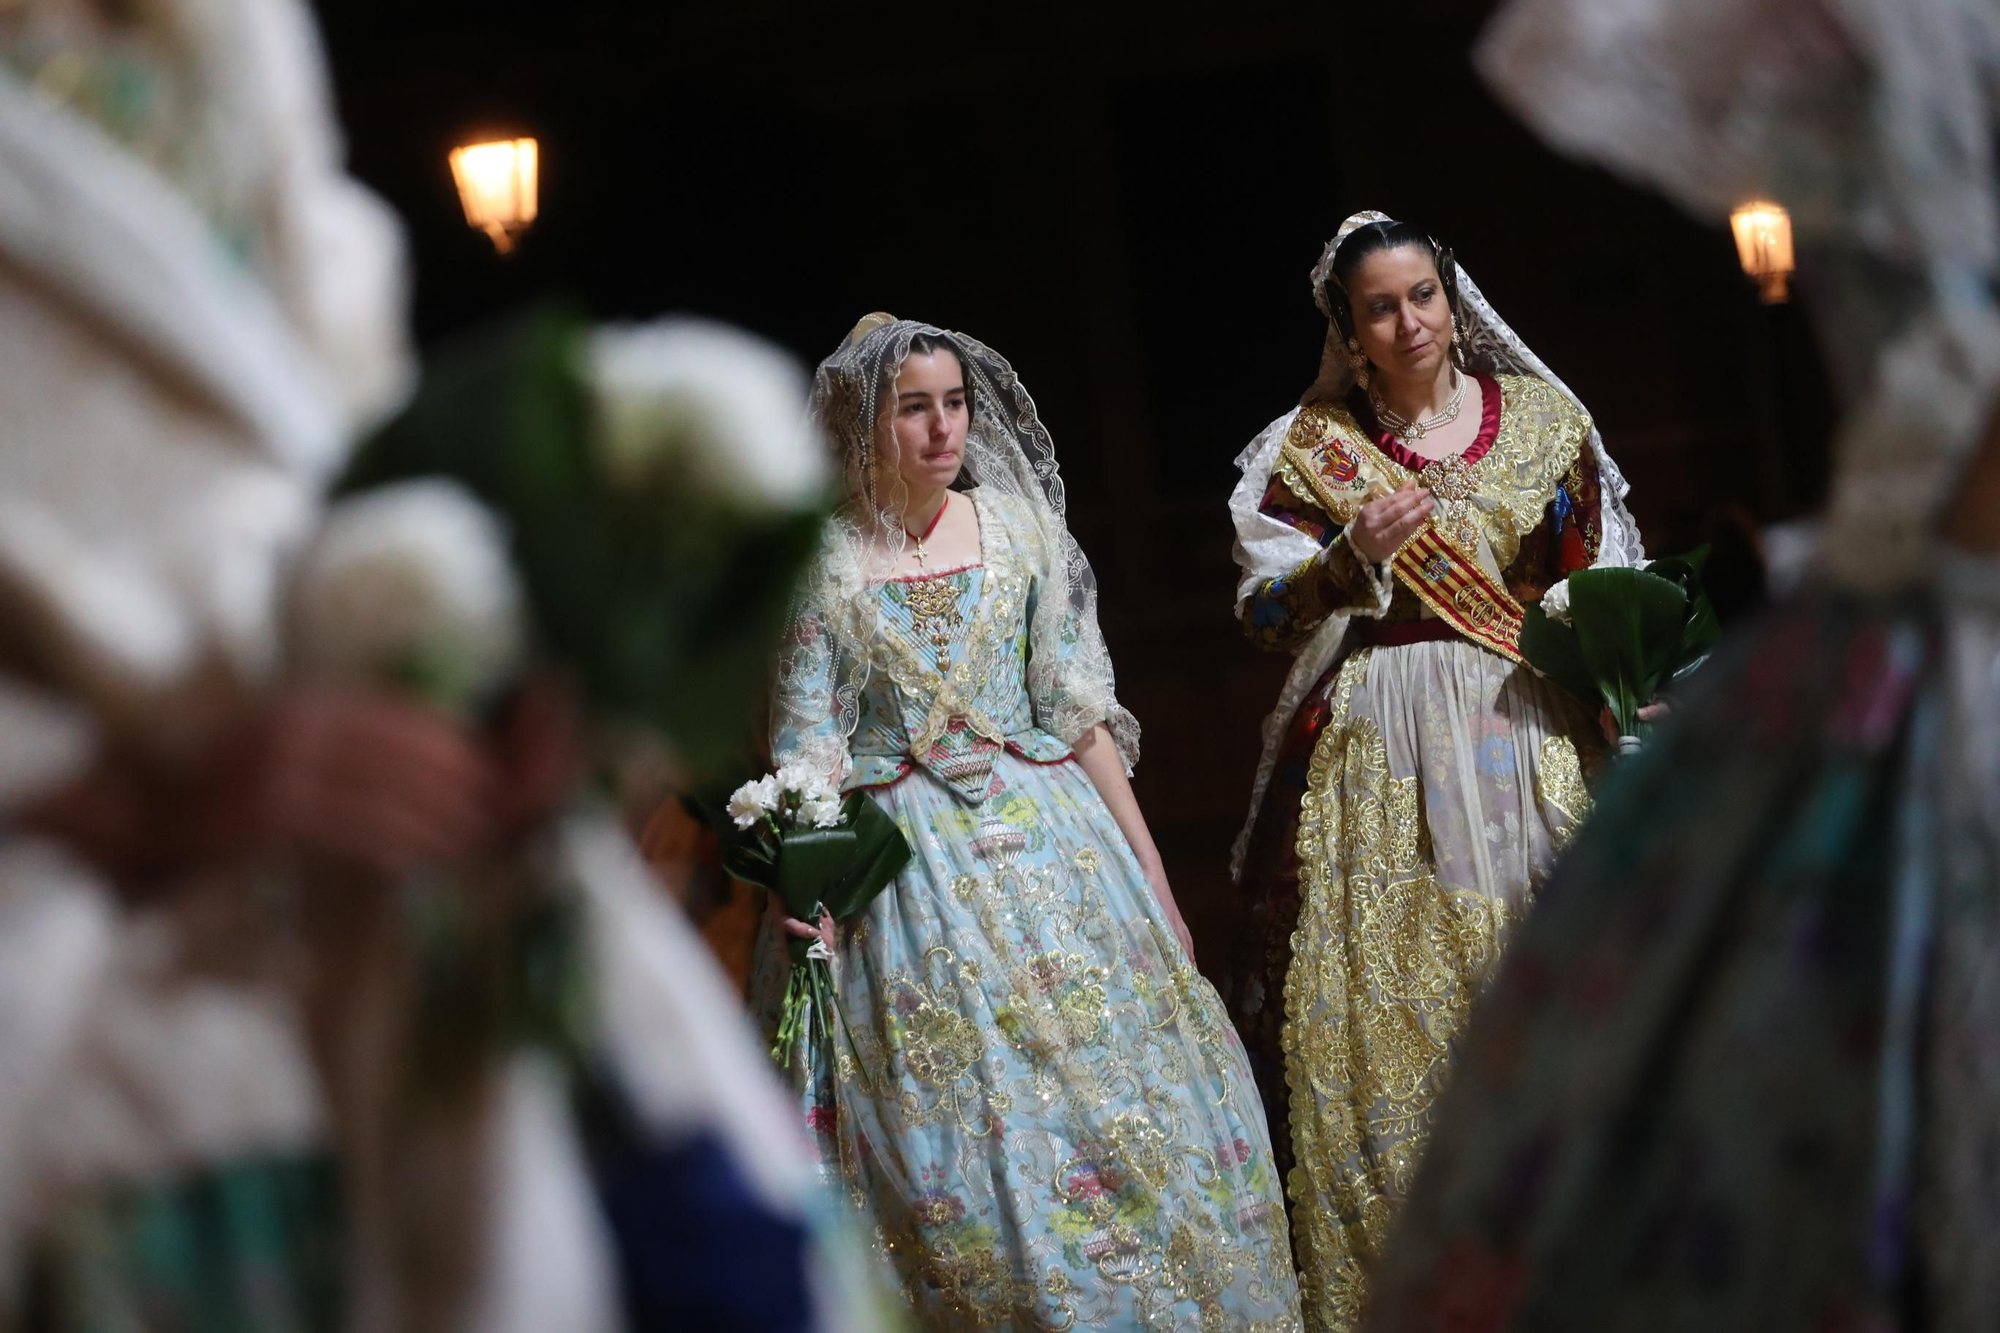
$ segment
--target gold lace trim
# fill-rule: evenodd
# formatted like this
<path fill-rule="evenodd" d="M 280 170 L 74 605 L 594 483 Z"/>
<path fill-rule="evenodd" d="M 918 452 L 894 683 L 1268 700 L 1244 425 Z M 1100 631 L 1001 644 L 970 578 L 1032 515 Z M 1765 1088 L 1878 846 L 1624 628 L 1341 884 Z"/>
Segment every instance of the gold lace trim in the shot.
<path fill-rule="evenodd" d="M 1574 740 L 1566 735 L 1552 735 L 1544 738 L 1541 744 L 1536 778 L 1537 792 L 1543 804 L 1565 815 L 1569 821 L 1563 828 L 1551 830 L 1556 850 L 1561 851 L 1572 841 L 1593 806 L 1578 749 Z"/>

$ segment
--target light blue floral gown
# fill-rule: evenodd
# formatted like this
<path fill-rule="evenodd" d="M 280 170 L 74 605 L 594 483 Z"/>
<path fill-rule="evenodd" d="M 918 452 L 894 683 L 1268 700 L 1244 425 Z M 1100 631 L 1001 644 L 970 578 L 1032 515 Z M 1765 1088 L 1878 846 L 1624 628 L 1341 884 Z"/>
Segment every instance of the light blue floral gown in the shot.
<path fill-rule="evenodd" d="M 973 491 L 983 529 L 980 564 L 880 585 L 884 617 L 850 749 L 849 788 L 866 787 L 899 824 L 915 850 L 910 866 L 836 941 L 836 989 L 849 1029 L 836 1028 L 838 1070 L 794 1069 L 804 1116 L 829 1174 L 865 1216 L 923 1329 L 1281 1330 L 1297 1327 L 1297 1298 L 1282 1197 L 1246 1055 L 1214 992 L 1180 948 L 1126 839 L 1067 744 L 1038 726 L 1027 682 L 1029 616 L 1038 588 L 1027 525 Z M 768 1019 L 783 985 L 783 947 L 772 940 L 754 986 Z M 796 753 L 817 738 L 779 729 L 777 752 Z M 808 695 L 826 681 L 794 677 L 778 688 Z M 819 653 L 806 674 L 832 665 Z"/>

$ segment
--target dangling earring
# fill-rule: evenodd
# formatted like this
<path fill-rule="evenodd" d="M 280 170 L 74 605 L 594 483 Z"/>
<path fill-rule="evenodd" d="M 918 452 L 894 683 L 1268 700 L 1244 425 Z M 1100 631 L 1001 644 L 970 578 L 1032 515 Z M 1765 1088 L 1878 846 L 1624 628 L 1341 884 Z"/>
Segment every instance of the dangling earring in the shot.
<path fill-rule="evenodd" d="M 1463 335 L 1463 326 L 1459 316 L 1453 315 L 1453 332 L 1450 348 L 1450 353 L 1455 364 L 1461 372 L 1468 370 Z"/>
<path fill-rule="evenodd" d="M 1353 372 L 1357 385 L 1365 391 L 1370 385 L 1370 362 L 1361 349 L 1357 337 L 1350 337 L 1347 341 L 1349 367 Z"/>

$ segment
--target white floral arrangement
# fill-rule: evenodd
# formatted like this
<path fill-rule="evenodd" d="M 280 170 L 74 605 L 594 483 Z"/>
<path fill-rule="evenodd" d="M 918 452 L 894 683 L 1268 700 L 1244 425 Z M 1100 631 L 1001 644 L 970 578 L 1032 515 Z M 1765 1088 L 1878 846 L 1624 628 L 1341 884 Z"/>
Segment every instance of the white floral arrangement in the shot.
<path fill-rule="evenodd" d="M 699 488 L 737 501 L 752 510 L 787 510 L 816 502 L 830 483 L 830 465 L 826 451 L 812 442 L 806 420 L 807 381 L 798 362 L 776 346 L 728 326 L 695 319 L 675 318 L 642 325 L 604 327 L 588 339 L 586 371 L 595 393 L 608 471 L 630 483 L 690 481 Z"/>
<path fill-rule="evenodd" d="M 397 684 L 450 711 L 467 713 L 516 677 L 525 659 L 527 634 L 524 595 L 509 559 L 506 537 L 497 518 L 462 486 L 445 480 L 426 479 L 395 484 L 336 502 L 294 571 L 291 610 L 295 666 L 310 675 Z"/>
<path fill-rule="evenodd" d="M 772 774 L 745 783 L 729 797 L 727 812 L 738 829 L 747 830 L 768 819 L 772 830 L 811 828 L 826 829 L 838 827 L 843 820 L 841 795 L 825 777 L 801 764 L 787 764 Z"/>
<path fill-rule="evenodd" d="M 769 890 L 786 916 L 797 922 L 848 923 L 858 918 L 909 862 L 914 851 L 895 820 L 863 790 L 843 797 L 821 768 L 796 759 L 774 772 L 740 785 L 720 811 L 709 805 L 704 813 L 720 836 L 723 866 L 733 877 Z M 838 1070 L 840 1063 L 832 1038 L 833 1025 L 848 1026 L 836 997 L 831 968 L 835 955 L 824 932 L 808 937 L 795 932 L 788 942 L 791 965 L 771 1053 L 781 1068 Z"/>

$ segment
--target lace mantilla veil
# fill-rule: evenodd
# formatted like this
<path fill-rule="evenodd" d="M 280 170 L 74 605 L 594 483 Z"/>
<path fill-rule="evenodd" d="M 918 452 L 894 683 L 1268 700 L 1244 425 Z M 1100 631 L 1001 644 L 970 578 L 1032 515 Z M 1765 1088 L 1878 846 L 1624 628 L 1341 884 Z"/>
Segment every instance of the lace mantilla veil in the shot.
<path fill-rule="evenodd" d="M 982 550 L 1010 549 L 1011 558 L 1029 562 L 1034 579 L 1027 679 L 1037 725 L 1073 745 L 1098 723 L 1106 724 L 1128 768 L 1139 756 L 1139 724 L 1117 701 L 1111 662 L 1098 622 L 1096 579 L 1065 523 L 1065 495 L 1051 436 L 1009 362 L 977 339 L 920 323 L 873 313 L 859 322 L 838 350 L 819 365 L 813 388 L 812 417 L 833 448 L 841 470 L 844 500 L 830 521 L 820 554 L 803 583 L 781 654 L 772 718 L 778 763 L 806 762 L 822 773 L 844 776 L 849 762 L 845 743 L 857 724 L 861 695 L 884 631 L 877 587 L 894 573 L 908 540 L 902 519 L 907 491 L 896 466 L 891 422 L 897 374 L 919 334 L 954 351 L 964 370 L 972 415 L 958 488 L 977 488 L 988 513 L 1006 524 L 1005 533 L 982 529 Z"/>
<path fill-rule="evenodd" d="M 1321 550 L 1317 541 L 1260 511 L 1277 455 L 1297 414 L 1289 411 L 1259 434 L 1235 461 L 1242 476 L 1230 499 L 1239 569 L 1238 609 L 1264 581 L 1287 574 Z M 1299 647 L 1276 706 L 1263 725 L 1263 749 L 1254 779 L 1250 811 L 1232 851 L 1231 878 L 1239 878 L 1249 838 L 1288 727 L 1307 693 L 1336 658 L 1349 621 L 1345 616 L 1331 616 Z M 1466 365 L 1474 373 L 1530 376 L 1545 381 L 1588 415 L 1581 401 L 1501 318 L 1462 265 L 1454 264 Z M 1350 216 L 1326 245 L 1309 275 L 1314 300 L 1329 322 L 1320 373 L 1301 401 L 1306 404 L 1340 401 L 1353 386 L 1353 377 L 1325 290 L 1338 246 L 1358 227 L 1391 220 L 1379 211 L 1363 211 Z M 1646 560 L 1639 532 L 1624 502 L 1630 485 L 1608 454 L 1593 420 L 1589 441 L 1600 471 L 1602 494 L 1602 540 L 1597 566 L 1635 566 Z"/>

